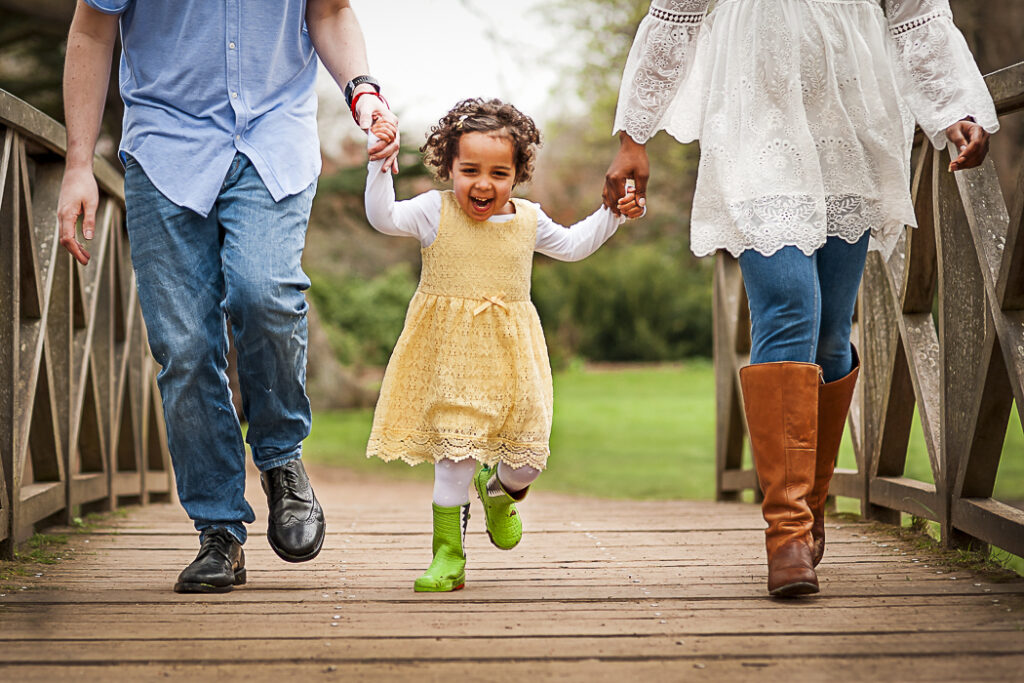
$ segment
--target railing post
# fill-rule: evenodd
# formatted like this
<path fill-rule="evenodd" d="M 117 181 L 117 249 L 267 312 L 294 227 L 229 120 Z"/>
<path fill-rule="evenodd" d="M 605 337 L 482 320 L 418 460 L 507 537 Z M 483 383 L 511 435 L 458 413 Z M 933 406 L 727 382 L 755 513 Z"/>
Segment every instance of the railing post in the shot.
<path fill-rule="evenodd" d="M 938 329 L 940 346 L 941 412 L 940 472 L 935 483 L 942 506 L 940 519 L 943 543 L 950 547 L 969 544 L 974 540 L 956 533 L 952 523 L 952 495 L 960 463 L 970 449 L 971 426 L 980 369 L 979 356 L 985 345 L 988 308 L 984 284 L 969 227 L 954 175 L 946 170 L 950 162 L 949 152 L 942 149 L 933 168 L 939 273 L 938 289 L 939 301 Z"/>
<path fill-rule="evenodd" d="M 14 529 L 19 486 L 15 458 L 18 436 L 17 394 L 19 358 L 19 302 L 20 294 L 19 271 L 19 238 L 15 205 L 17 177 L 15 146 L 16 142 L 13 131 L 1 129 L 5 134 L 0 141 L 0 475 L 0 559 L 12 559 L 14 550 Z"/>

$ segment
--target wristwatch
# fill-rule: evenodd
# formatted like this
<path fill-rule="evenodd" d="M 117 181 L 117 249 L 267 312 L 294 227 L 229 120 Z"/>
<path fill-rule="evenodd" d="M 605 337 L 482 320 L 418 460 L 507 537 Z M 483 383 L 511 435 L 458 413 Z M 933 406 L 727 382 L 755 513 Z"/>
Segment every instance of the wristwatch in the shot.
<path fill-rule="evenodd" d="M 372 86 L 379 95 L 381 88 L 379 82 L 370 75 L 361 75 L 355 77 L 346 84 L 344 88 L 344 95 L 347 105 L 351 108 L 353 93 L 356 87 L 363 84 L 368 84 Z"/>

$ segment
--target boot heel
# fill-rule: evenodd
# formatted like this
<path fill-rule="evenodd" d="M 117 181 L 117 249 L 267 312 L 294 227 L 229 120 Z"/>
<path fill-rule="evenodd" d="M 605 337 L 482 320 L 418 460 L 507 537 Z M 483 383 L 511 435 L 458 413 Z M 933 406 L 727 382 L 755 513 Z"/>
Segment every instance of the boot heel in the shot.
<path fill-rule="evenodd" d="M 234 572 L 234 578 L 233 585 L 242 585 L 246 583 L 247 577 L 247 573 L 245 568 L 242 568 Z"/>

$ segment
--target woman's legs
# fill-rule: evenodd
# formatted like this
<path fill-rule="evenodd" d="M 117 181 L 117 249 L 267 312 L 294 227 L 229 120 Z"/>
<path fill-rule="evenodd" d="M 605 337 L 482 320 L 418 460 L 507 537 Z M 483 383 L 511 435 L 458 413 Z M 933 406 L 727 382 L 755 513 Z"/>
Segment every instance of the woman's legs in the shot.
<path fill-rule="evenodd" d="M 850 338 L 852 319 L 866 258 L 869 236 L 866 232 L 856 244 L 850 244 L 837 237 L 831 237 L 816 254 L 821 303 L 820 310 L 820 327 L 816 352 L 816 363 L 822 367 L 825 383 L 834 382 L 849 374 L 853 366 Z"/>
<path fill-rule="evenodd" d="M 814 363 L 820 325 L 821 305 L 818 272 L 814 255 L 808 256 L 795 247 L 786 247 L 767 257 L 749 249 L 738 258 L 747 294 L 752 324 L 751 364 L 788 361 L 793 362 Z"/>
<path fill-rule="evenodd" d="M 824 246 L 808 257 L 794 247 L 785 247 L 768 258 L 752 250 L 745 251 L 739 259 L 752 319 L 751 364 L 783 361 L 816 363 L 822 367 L 825 382 L 830 382 L 849 374 L 852 364 L 850 341 L 851 323 L 866 258 L 869 237 L 867 233 L 856 243 L 850 244 L 838 237 L 829 237 Z"/>
<path fill-rule="evenodd" d="M 828 417 L 839 410 L 821 411 L 823 391 L 842 385 L 844 396 L 856 378 L 849 339 L 851 320 L 865 260 L 868 235 L 852 245 L 833 237 L 811 257 L 790 246 L 767 258 L 750 250 L 739 257 L 752 318 L 751 364 L 740 372 L 743 396 L 755 466 L 764 495 L 763 512 L 768 525 L 766 536 L 769 569 L 768 586 L 773 595 L 796 595 L 819 590 L 813 567 L 821 557 L 812 527 L 823 512 L 812 509 L 812 502 L 826 497 L 831 468 L 822 468 L 824 458 L 834 463 L 834 454 L 824 453 L 819 437 L 822 429 L 834 435 L 837 420 L 840 435 L 846 410 L 837 418 Z M 829 384 L 821 384 L 821 373 Z"/>
<path fill-rule="evenodd" d="M 859 370 L 859 360 L 850 341 L 851 322 L 864 266 L 869 238 L 866 233 L 856 244 L 849 244 L 837 238 L 830 238 L 827 243 L 817 254 L 822 296 L 821 326 L 816 360 L 822 368 L 824 382 L 819 389 L 818 412 L 818 434 L 815 481 L 807 501 L 815 521 L 812 527 L 813 551 L 813 565 L 817 565 L 823 557 L 825 546 L 825 508 L 830 484 Z"/>

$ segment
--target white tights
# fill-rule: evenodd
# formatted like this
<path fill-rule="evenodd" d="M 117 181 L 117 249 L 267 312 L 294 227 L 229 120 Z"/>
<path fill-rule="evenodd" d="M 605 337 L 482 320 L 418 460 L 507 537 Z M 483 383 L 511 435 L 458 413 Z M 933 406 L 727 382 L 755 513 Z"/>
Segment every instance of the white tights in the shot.
<path fill-rule="evenodd" d="M 476 460 L 469 458 L 457 462 L 449 459 L 439 460 L 435 465 L 435 474 L 433 494 L 433 502 L 442 507 L 460 506 L 469 503 L 469 487 L 476 469 Z M 501 462 L 498 467 L 499 480 L 509 492 L 516 492 L 526 488 L 540 475 L 540 470 L 527 465 L 514 469 Z"/>

